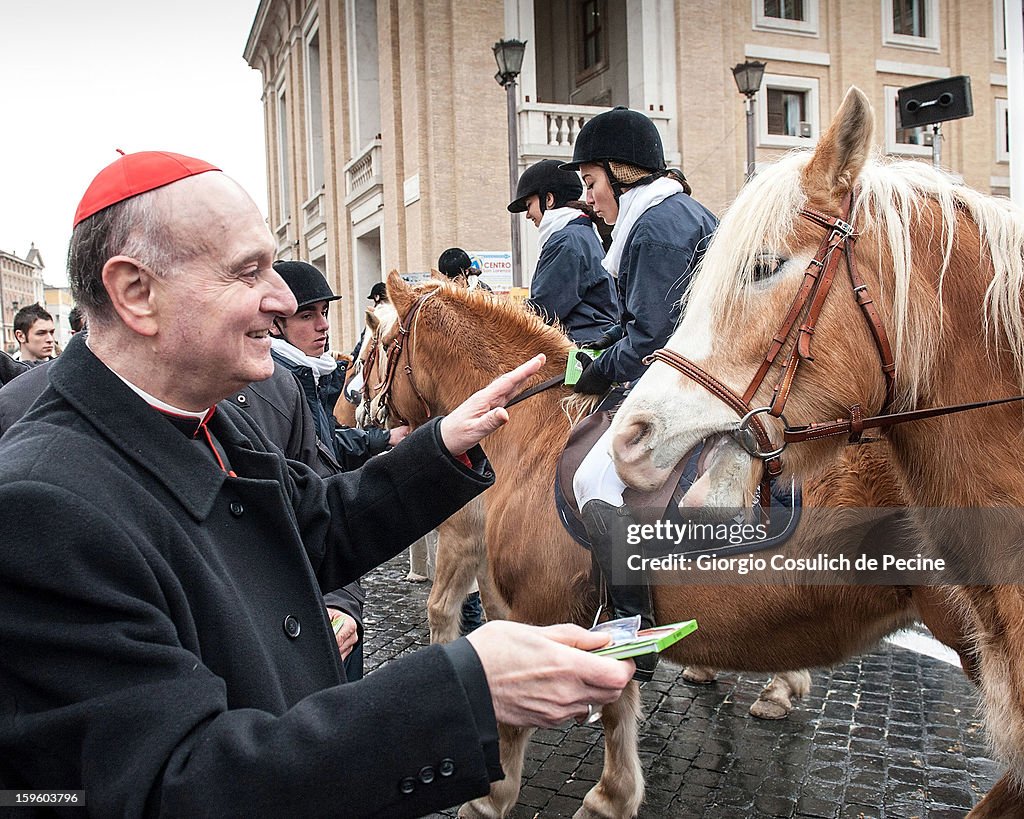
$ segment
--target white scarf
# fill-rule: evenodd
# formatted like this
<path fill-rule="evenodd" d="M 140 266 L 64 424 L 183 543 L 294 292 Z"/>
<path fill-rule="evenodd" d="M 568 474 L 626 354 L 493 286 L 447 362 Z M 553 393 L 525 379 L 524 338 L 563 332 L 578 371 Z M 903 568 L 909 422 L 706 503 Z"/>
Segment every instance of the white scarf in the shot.
<path fill-rule="evenodd" d="M 586 214 L 575 208 L 563 207 L 546 210 L 538 227 L 539 233 L 539 249 L 543 249 L 544 246 L 554 233 L 560 230 L 576 219 Z"/>
<path fill-rule="evenodd" d="M 618 216 L 612 231 L 612 243 L 602 263 L 605 269 L 613 276 L 617 278 L 622 254 L 626 241 L 639 218 L 649 209 L 657 205 L 667 198 L 683 190 L 682 186 L 676 179 L 669 177 L 660 177 L 653 182 L 630 189 L 620 196 Z"/>
<path fill-rule="evenodd" d="M 333 372 L 337 369 L 337 361 L 326 352 L 318 357 L 312 357 L 305 354 L 299 349 L 282 338 L 271 337 L 272 350 L 277 353 L 279 357 L 299 366 L 309 367 L 313 371 L 314 380 L 318 383 L 320 378 Z"/>

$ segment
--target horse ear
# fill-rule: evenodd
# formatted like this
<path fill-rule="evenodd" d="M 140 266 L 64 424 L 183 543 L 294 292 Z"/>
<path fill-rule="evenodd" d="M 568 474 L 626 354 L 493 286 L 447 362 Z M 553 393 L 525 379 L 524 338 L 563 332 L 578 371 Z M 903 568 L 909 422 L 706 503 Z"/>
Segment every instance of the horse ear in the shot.
<path fill-rule="evenodd" d="M 449 284 L 451 280 L 446 276 L 435 269 L 431 269 L 431 279 L 443 282 L 448 282 Z"/>
<path fill-rule="evenodd" d="M 802 175 L 803 188 L 809 197 L 836 204 L 851 191 L 870 155 L 874 124 L 874 116 L 869 100 L 859 88 L 851 86 L 831 124 L 820 140 Z"/>
<path fill-rule="evenodd" d="M 389 299 L 399 314 L 404 314 L 406 310 L 413 298 L 410 286 L 405 281 L 397 271 L 393 269 L 389 273 L 386 281 L 386 285 Z"/>
<path fill-rule="evenodd" d="M 380 325 L 380 321 L 373 309 L 368 307 L 365 311 L 365 318 L 364 318 L 366 326 L 371 332 L 376 332 Z"/>

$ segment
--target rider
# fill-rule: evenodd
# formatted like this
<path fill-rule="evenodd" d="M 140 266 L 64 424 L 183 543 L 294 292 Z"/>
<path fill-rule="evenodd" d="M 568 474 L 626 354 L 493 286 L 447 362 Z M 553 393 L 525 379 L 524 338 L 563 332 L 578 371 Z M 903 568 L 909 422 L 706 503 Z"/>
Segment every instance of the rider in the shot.
<path fill-rule="evenodd" d="M 515 200 L 506 207 L 510 213 L 525 212 L 526 216 L 539 230 L 540 255 L 531 283 L 529 304 L 546 319 L 558 321 L 572 341 L 581 346 L 589 346 L 618 325 L 613 280 L 600 264 L 605 252 L 594 224 L 596 217 L 589 206 L 579 201 L 583 191 L 578 175 L 574 171 L 561 170 L 559 161 L 546 159 L 527 168 L 519 179 Z"/>
<path fill-rule="evenodd" d="M 480 277 L 480 270 L 474 264 L 469 255 L 463 248 L 453 247 L 447 249 L 440 254 L 438 261 L 438 271 L 455 283 L 460 284 L 471 290 L 479 289 L 487 291 L 492 290 Z"/>
<path fill-rule="evenodd" d="M 574 389 L 577 393 L 605 395 L 614 384 L 627 385 L 641 376 L 645 369 L 643 359 L 666 344 L 680 317 L 682 300 L 694 268 L 702 256 L 718 221 L 710 211 L 690 196 L 691 189 L 680 171 L 666 167 L 661 137 L 654 123 L 646 115 L 620 106 L 589 119 L 576 138 L 572 162 L 562 165 L 562 169 L 579 171 L 587 191 L 587 201 L 604 221 L 613 226 L 612 242 L 602 265 L 616 280 L 621 338 L 608 346 L 603 355 L 587 365 Z M 590 451 L 574 477 L 573 487 L 593 548 L 593 553 L 606 578 L 611 578 L 613 548 L 622 550 L 630 517 L 621 493 L 625 487 L 616 473 L 609 454 L 610 436 L 606 433 Z M 609 585 L 616 617 L 640 615 L 643 628 L 653 625 L 653 608 L 649 585 Z M 650 679 L 657 661 L 657 654 L 637 658 L 637 679 Z"/>

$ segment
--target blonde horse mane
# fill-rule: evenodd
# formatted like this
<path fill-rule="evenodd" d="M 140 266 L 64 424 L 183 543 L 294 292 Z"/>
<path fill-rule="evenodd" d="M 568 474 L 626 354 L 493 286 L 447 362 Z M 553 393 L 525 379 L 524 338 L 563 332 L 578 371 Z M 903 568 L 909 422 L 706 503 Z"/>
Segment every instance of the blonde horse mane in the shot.
<path fill-rule="evenodd" d="M 877 232 L 877 270 L 893 270 L 891 292 L 878 292 L 877 297 L 891 306 L 894 327 L 889 327 L 902 391 L 911 403 L 928 383 L 935 343 L 943 328 L 943 281 L 958 246 L 957 236 L 965 213 L 973 223 L 981 249 L 975 266 L 992 270 L 984 305 L 986 344 L 991 352 L 1005 346 L 1012 352 L 1020 383 L 1024 384 L 1024 311 L 1021 300 L 1024 283 L 1024 211 L 1009 202 L 979 193 L 925 163 L 875 156 L 866 164 L 857 180 L 857 196 L 852 220 L 859 233 Z M 803 150 L 790 153 L 763 171 L 744 188 L 724 216 L 692 285 L 690 298 L 712 306 L 718 317 L 726 321 L 744 294 L 750 294 L 754 268 L 764 252 L 785 250 L 794 237 L 800 208 L 807 207 L 807 196 L 801 187 L 801 174 L 813 152 Z M 938 249 L 943 257 L 935 299 L 911 299 L 912 290 L 921 286 L 912 276 L 915 265 L 914 240 L 921 241 L 920 221 L 923 209 L 934 204 L 939 209 Z"/>

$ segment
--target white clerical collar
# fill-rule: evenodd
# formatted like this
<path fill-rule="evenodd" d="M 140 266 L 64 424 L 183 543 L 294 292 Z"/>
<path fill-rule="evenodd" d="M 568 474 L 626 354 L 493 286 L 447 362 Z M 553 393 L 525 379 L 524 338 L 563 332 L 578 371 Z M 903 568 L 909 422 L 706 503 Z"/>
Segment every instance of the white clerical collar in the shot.
<path fill-rule="evenodd" d="M 110 370 L 149 405 L 161 411 L 181 416 L 194 418 L 201 423 L 206 418 L 210 412 L 210 408 L 200 411 L 189 411 L 174 406 L 148 393 L 112 369 Z"/>

